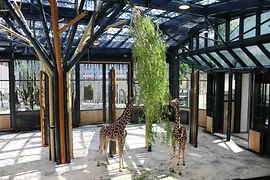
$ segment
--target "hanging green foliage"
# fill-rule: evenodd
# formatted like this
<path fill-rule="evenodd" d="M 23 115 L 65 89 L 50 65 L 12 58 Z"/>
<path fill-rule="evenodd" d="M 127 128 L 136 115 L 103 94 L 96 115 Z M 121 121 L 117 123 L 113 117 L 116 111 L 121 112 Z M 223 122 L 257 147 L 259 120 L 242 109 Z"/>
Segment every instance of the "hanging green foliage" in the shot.
<path fill-rule="evenodd" d="M 169 87 L 167 67 L 166 60 L 166 48 L 162 33 L 158 28 L 153 22 L 150 17 L 144 15 L 139 11 L 135 10 L 133 15 L 132 24 L 130 28 L 132 34 L 135 38 L 134 44 L 132 48 L 132 53 L 135 64 L 135 77 L 138 82 L 140 93 L 140 99 L 144 106 L 144 111 L 145 115 L 147 140 L 149 145 L 154 142 L 154 136 L 157 135 L 157 129 L 153 128 L 153 121 L 164 126 L 169 134 L 170 132 L 170 124 L 168 119 L 161 118 L 164 111 L 163 105 L 169 100 Z M 163 137 L 166 139 L 171 136 L 168 134 Z"/>

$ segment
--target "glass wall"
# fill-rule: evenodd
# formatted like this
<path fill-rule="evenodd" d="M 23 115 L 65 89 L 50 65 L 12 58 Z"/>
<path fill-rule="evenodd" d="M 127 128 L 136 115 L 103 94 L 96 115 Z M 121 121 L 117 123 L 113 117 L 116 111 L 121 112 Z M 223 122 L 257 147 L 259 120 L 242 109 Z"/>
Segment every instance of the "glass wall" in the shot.
<path fill-rule="evenodd" d="M 9 94 L 9 69 L 8 62 L 0 62 L 0 114 L 9 114 L 10 112 Z"/>
<path fill-rule="evenodd" d="M 40 71 L 44 69 L 43 68 L 40 62 L 41 61 L 31 60 L 15 60 L 14 64 L 15 86 L 15 90 L 16 96 L 15 100 L 16 106 L 15 106 L 17 111 L 27 111 L 38 110 L 40 109 L 39 94 L 39 89 L 40 85 L 39 83 L 40 75 Z"/>
<path fill-rule="evenodd" d="M 106 94 L 106 102 L 108 105 L 108 96 L 109 90 L 108 92 L 109 84 L 108 80 L 109 76 L 109 71 L 113 68 L 117 69 L 116 70 L 116 107 L 119 108 L 125 108 L 126 106 L 126 102 L 128 94 L 128 80 L 127 82 L 128 74 L 128 64 L 107 64 L 106 67 L 106 81 L 107 85 Z"/>
<path fill-rule="evenodd" d="M 80 64 L 80 109 L 82 110 L 97 109 L 102 109 L 103 105 L 102 96 L 102 68 L 102 64 Z"/>
<path fill-rule="evenodd" d="M 180 74 L 179 91 L 179 99 L 182 107 L 189 107 L 190 101 L 189 103 L 190 99 L 191 82 L 191 74 L 188 69 L 185 70 L 188 72 L 184 72 L 182 73 L 184 74 Z M 180 69 L 187 66 L 186 65 L 186 64 L 180 64 Z M 181 73 L 181 71 L 179 72 Z M 182 66 L 184 67 L 181 67 Z"/>
<path fill-rule="evenodd" d="M 205 109 L 206 111 L 206 107 L 207 91 L 207 73 L 201 72 L 200 71 L 200 75 L 199 90 L 199 109 Z"/>
<path fill-rule="evenodd" d="M 102 95 L 103 89 L 103 73 L 102 64 L 80 64 L 80 110 L 86 110 L 103 109 L 103 99 Z M 106 64 L 106 102 L 108 107 L 108 86 L 109 84 L 108 79 L 109 75 L 109 71 L 113 66 L 116 70 L 116 108 L 125 108 L 128 91 L 127 76 L 128 68 L 128 64 Z M 74 78 L 75 81 L 75 75 Z"/>

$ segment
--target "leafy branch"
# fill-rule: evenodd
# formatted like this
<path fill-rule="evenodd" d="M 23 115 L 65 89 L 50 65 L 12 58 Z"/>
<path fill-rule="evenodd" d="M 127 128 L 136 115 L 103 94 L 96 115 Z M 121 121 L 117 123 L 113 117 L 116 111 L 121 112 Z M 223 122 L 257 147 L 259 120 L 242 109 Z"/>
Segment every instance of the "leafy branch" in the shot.
<path fill-rule="evenodd" d="M 135 10 L 133 13 L 132 26 L 130 26 L 130 30 L 131 34 L 135 37 L 135 41 L 132 48 L 132 52 L 133 58 L 135 62 L 135 75 L 138 82 L 140 93 L 140 98 L 144 106 L 146 125 L 146 132 L 148 143 L 149 145 L 154 142 L 154 138 L 157 134 L 157 129 L 153 129 L 153 122 L 156 122 L 162 126 L 166 126 L 165 129 L 170 129 L 170 124 L 167 118 L 162 118 L 162 114 L 164 113 L 163 106 L 165 102 L 169 100 L 169 83 L 167 78 L 168 76 L 166 61 L 166 48 L 162 33 L 156 25 L 152 21 L 150 17 L 143 15 L 141 11 Z M 166 135 L 168 136 L 163 137 L 170 137 L 170 135 Z M 171 131 L 166 131 L 169 133 Z"/>

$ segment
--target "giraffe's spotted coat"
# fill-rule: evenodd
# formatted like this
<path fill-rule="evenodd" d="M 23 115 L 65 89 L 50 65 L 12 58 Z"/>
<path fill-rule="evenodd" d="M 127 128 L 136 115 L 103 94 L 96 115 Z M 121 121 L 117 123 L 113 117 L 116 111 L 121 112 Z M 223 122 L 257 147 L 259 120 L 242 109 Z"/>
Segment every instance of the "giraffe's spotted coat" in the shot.
<path fill-rule="evenodd" d="M 179 148 L 178 157 L 178 164 L 176 165 L 179 165 L 179 161 L 181 157 L 181 153 L 182 151 L 183 165 L 185 165 L 185 147 L 187 139 L 187 132 L 186 128 L 182 125 L 180 123 L 180 101 L 177 99 L 173 99 L 170 104 L 175 108 L 176 112 L 175 123 L 172 136 L 173 155 L 173 164 L 172 171 L 174 171 L 175 165 L 175 158 L 176 146 L 180 147 Z"/>
<path fill-rule="evenodd" d="M 126 107 L 122 115 L 112 124 L 107 124 L 102 127 L 100 131 L 100 143 L 98 157 L 97 165 L 99 166 L 100 155 L 102 151 L 102 148 L 104 148 L 107 163 L 109 164 L 108 155 L 107 150 L 109 140 L 118 141 L 119 157 L 120 158 L 119 163 L 119 171 L 122 171 L 122 168 L 124 165 L 123 161 L 124 163 L 123 154 L 124 146 L 127 134 L 127 131 L 125 130 L 126 126 L 130 120 L 130 117 L 132 112 L 134 99 L 131 99 L 131 100 Z M 122 162 L 122 167 L 121 165 Z"/>

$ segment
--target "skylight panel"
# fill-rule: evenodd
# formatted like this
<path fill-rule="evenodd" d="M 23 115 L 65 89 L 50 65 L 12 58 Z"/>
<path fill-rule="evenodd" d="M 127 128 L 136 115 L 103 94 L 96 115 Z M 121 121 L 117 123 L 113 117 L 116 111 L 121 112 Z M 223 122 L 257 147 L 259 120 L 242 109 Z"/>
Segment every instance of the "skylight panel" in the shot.
<path fill-rule="evenodd" d="M 184 24 L 183 23 L 182 27 L 191 28 L 192 28 L 197 25 L 197 23 L 189 22 Z"/>
<path fill-rule="evenodd" d="M 151 15 L 156 15 L 154 16 L 162 14 L 165 12 L 166 12 L 166 11 L 158 9 L 153 9 L 148 13 Z"/>
<path fill-rule="evenodd" d="M 181 15 L 182 14 L 174 12 L 170 12 L 166 14 L 163 16 L 173 18 Z"/>
<path fill-rule="evenodd" d="M 204 5 L 208 5 L 218 2 L 220 2 L 220 0 L 203 0 L 198 2 L 195 4 Z"/>

